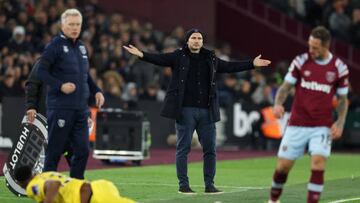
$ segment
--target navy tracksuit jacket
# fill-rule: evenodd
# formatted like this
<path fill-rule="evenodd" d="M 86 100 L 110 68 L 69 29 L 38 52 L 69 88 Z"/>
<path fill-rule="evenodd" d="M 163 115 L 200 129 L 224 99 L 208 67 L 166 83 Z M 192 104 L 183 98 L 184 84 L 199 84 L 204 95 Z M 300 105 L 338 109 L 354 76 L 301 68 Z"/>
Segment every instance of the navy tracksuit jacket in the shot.
<path fill-rule="evenodd" d="M 79 179 L 83 179 L 89 152 L 88 129 L 87 120 L 89 115 L 88 106 L 88 101 L 90 94 L 95 95 L 100 90 L 91 78 L 89 74 L 89 62 L 85 46 L 80 40 L 74 41 L 68 38 L 61 32 L 46 47 L 40 59 L 37 75 L 39 79 L 47 84 L 47 97 L 46 102 L 48 125 L 48 133 L 49 137 L 48 144 L 46 151 L 44 171 L 56 171 L 58 163 L 65 146 L 66 142 L 70 141 L 71 145 L 74 150 L 70 170 L 70 176 Z M 64 94 L 61 90 L 62 83 L 71 82 L 76 85 L 76 90 L 70 94 Z"/>

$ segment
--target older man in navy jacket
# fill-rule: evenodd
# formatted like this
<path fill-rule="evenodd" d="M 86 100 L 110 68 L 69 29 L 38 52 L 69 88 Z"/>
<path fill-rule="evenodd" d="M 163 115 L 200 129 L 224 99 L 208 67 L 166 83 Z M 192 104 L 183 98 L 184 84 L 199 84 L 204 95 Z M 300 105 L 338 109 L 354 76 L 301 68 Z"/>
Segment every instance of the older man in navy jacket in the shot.
<path fill-rule="evenodd" d="M 104 96 L 89 75 L 89 65 L 88 58 L 85 46 L 78 38 L 80 34 L 82 22 L 82 15 L 77 9 L 68 9 L 61 15 L 61 28 L 62 32 L 57 36 L 48 44 L 39 61 L 38 77 L 48 85 L 46 104 L 47 112 L 49 137 L 48 146 L 46 151 L 44 171 L 56 171 L 58 163 L 67 141 L 69 140 L 74 150 L 70 170 L 70 176 L 79 179 L 83 179 L 89 152 L 88 129 L 88 124 L 87 119 L 89 115 L 88 105 L 88 101 L 90 94 L 95 94 L 96 104 L 100 109 L 104 102 Z"/>
<path fill-rule="evenodd" d="M 237 62 L 226 62 L 215 56 L 214 52 L 203 48 L 203 34 L 197 29 L 191 29 L 186 34 L 185 40 L 186 44 L 183 48 L 177 50 L 171 53 L 161 54 L 152 54 L 140 51 L 134 46 L 124 46 L 125 49 L 145 61 L 163 66 L 170 66 L 172 69 L 172 78 L 167 91 L 161 115 L 176 120 L 177 145 L 176 152 L 176 160 L 177 174 L 179 181 L 179 193 L 192 194 L 195 192 L 190 188 L 187 173 L 187 156 L 190 151 L 192 136 L 195 129 L 199 136 L 199 140 L 203 148 L 204 158 L 204 171 L 205 193 L 213 194 L 222 192 L 214 186 L 214 178 L 216 169 L 215 130 L 215 122 L 220 121 L 219 102 L 216 84 L 216 73 L 237 72 L 253 69 L 255 67 L 261 67 L 269 65 L 271 61 L 262 59 L 260 55 L 253 60 L 249 60 Z"/>

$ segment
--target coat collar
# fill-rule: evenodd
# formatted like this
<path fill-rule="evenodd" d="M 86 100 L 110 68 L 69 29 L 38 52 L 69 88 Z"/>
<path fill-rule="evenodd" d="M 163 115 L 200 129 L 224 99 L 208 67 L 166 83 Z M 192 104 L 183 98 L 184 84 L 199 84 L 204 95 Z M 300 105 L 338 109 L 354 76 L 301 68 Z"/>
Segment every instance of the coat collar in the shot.
<path fill-rule="evenodd" d="M 214 54 L 216 53 L 212 50 L 207 49 L 203 47 L 200 49 L 200 53 L 198 53 L 202 56 L 200 57 L 208 58 L 206 57 L 210 57 Z M 187 45 L 188 44 L 184 45 L 181 49 L 188 55 L 190 54 L 190 51 Z"/>
<path fill-rule="evenodd" d="M 70 38 L 65 35 L 62 31 L 60 31 L 59 36 L 61 38 L 68 41 L 72 44 L 77 44 L 79 42 L 79 38 L 76 39 L 75 42 Z"/>

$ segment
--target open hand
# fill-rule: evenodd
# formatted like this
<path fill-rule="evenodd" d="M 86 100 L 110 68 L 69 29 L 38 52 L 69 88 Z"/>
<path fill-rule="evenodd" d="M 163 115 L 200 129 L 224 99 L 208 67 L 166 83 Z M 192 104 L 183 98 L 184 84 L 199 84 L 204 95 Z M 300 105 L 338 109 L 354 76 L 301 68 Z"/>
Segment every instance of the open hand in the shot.
<path fill-rule="evenodd" d="M 271 64 L 271 61 L 270 60 L 262 59 L 261 58 L 261 54 L 257 56 L 253 61 L 253 65 L 256 67 L 263 67 L 267 66 Z"/>
<path fill-rule="evenodd" d="M 330 134 L 333 140 L 339 139 L 342 135 L 343 129 L 342 125 L 341 125 L 337 122 L 336 122 L 331 126 L 330 133 Z"/>
<path fill-rule="evenodd" d="M 143 53 L 138 49 L 134 46 L 130 44 L 129 46 L 125 46 L 124 44 L 123 48 L 128 51 L 128 52 L 141 58 L 143 57 Z"/>
<path fill-rule="evenodd" d="M 26 113 L 28 121 L 30 121 L 32 123 L 34 121 L 36 114 L 36 110 L 34 109 L 29 109 L 29 111 L 28 109 Z"/>
<path fill-rule="evenodd" d="M 105 101 L 103 94 L 101 92 L 97 92 L 95 95 L 96 105 L 99 109 L 102 107 Z"/>
<path fill-rule="evenodd" d="M 274 116 L 277 118 L 282 118 L 284 114 L 285 110 L 284 112 L 284 107 L 280 105 L 275 105 L 273 109 Z"/>

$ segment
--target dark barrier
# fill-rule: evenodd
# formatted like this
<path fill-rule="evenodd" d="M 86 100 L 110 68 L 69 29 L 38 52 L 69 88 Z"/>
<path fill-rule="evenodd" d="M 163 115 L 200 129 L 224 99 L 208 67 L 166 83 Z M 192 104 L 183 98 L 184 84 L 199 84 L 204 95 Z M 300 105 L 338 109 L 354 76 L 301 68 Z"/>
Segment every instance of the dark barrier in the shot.
<path fill-rule="evenodd" d="M 102 109 L 98 112 L 96 122 L 96 139 L 94 145 L 94 158 L 103 159 L 107 159 L 118 158 L 126 160 L 135 160 L 139 161 L 149 157 L 150 135 L 150 124 L 144 115 L 143 111 L 125 111 L 121 109 L 116 109 L 110 108 L 108 109 Z"/>
<path fill-rule="evenodd" d="M 224 122 L 219 124 L 224 125 L 218 133 L 219 137 L 225 137 L 224 145 L 238 146 L 241 148 L 246 148 L 265 149 L 269 139 L 265 138 L 262 134 L 261 126 L 264 122 L 260 107 L 251 103 L 242 102 L 231 105 L 224 111 L 225 115 L 222 117 Z M 160 112 L 162 107 L 162 102 L 145 101 L 141 101 L 138 105 L 141 111 L 143 111 L 151 126 L 151 147 L 161 148 L 164 147 L 169 147 L 167 141 L 170 134 L 175 134 L 174 121 L 160 116 Z M 24 98 L 5 98 L 3 99 L 2 110 L 2 128 L 1 137 L 10 138 L 14 142 L 19 134 L 19 128 L 22 117 L 24 113 Z M 349 112 L 344 132 L 342 139 L 334 143 L 337 148 L 343 148 L 349 146 L 356 147 L 360 147 L 360 111 L 354 111 Z M 279 122 L 283 133 L 288 115 L 288 113 L 285 118 Z M 0 141 L 0 147 L 2 147 Z"/>
<path fill-rule="evenodd" d="M 162 108 L 163 104 L 162 102 L 148 101 L 140 101 L 138 107 L 139 106 L 140 110 L 144 111 L 145 114 L 151 124 L 151 129 L 150 129 L 152 137 L 152 142 L 151 146 L 154 147 L 168 147 L 167 140 L 169 135 L 171 134 L 175 134 L 175 123 L 173 120 L 165 118 L 159 115 Z"/>
<path fill-rule="evenodd" d="M 14 143 L 17 139 L 19 135 L 21 122 L 25 112 L 25 101 L 23 97 L 3 97 L 2 104 L 2 116 L 1 120 L 2 130 L 1 135 L 2 139 L 10 138 L 11 142 Z M 1 144 L 0 145 L 0 147 L 4 147 Z M 6 147 L 10 147 L 12 146 L 8 146 Z"/>

